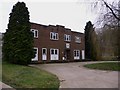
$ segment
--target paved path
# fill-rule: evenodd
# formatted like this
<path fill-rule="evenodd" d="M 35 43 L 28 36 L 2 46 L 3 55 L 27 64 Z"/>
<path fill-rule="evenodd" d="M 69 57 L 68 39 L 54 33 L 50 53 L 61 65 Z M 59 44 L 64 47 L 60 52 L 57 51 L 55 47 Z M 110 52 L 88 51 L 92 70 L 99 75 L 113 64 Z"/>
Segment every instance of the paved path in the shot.
<path fill-rule="evenodd" d="M 15 89 L 8 85 L 4 83 L 0 82 L 0 90 L 15 90 Z"/>
<path fill-rule="evenodd" d="M 37 67 L 41 69 L 47 70 L 48 71 L 58 76 L 58 77 L 60 81 L 60 88 L 118 88 L 118 72 L 116 71 L 106 71 L 98 70 L 88 69 L 82 66 L 85 64 L 90 63 L 97 63 L 95 62 L 75 62 L 73 63 L 63 63 L 45 64 L 33 65 L 31 66 Z"/>

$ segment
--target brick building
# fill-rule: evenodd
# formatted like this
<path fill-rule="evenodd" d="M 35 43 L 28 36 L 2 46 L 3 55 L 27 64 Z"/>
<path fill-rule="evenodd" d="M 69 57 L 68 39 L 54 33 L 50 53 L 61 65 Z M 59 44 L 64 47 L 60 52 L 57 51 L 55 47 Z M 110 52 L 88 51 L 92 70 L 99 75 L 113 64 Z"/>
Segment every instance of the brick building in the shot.
<path fill-rule="evenodd" d="M 36 51 L 36 55 L 35 58 L 32 59 L 33 62 L 39 62 L 37 63 L 48 62 L 55 62 L 53 61 L 57 62 L 70 61 L 82 60 L 85 59 L 84 50 L 85 50 L 84 39 L 84 35 L 83 33 L 71 31 L 72 30 L 64 27 L 65 26 L 55 25 L 57 26 L 49 25 L 49 26 L 33 23 L 31 23 L 31 30 L 34 34 L 34 50 Z"/>

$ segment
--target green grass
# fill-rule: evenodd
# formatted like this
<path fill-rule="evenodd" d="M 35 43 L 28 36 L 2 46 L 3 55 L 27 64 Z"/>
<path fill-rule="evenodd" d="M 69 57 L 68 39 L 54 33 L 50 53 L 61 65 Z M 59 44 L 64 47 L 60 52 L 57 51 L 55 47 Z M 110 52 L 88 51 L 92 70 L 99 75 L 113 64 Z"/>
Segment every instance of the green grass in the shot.
<path fill-rule="evenodd" d="M 119 63 L 117 62 L 106 62 L 102 63 L 88 64 L 87 64 L 83 66 L 89 68 L 93 69 L 106 70 L 116 71 L 120 71 L 120 61 Z"/>
<path fill-rule="evenodd" d="M 58 89 L 59 87 L 59 82 L 58 78 L 54 75 L 43 70 L 37 69 L 38 68 L 34 68 L 27 66 L 23 66 L 19 65 L 11 64 L 4 62 L 2 65 L 2 81 L 7 84 L 13 87 L 14 88 L 52 88 L 56 89 L 54 88 Z"/>

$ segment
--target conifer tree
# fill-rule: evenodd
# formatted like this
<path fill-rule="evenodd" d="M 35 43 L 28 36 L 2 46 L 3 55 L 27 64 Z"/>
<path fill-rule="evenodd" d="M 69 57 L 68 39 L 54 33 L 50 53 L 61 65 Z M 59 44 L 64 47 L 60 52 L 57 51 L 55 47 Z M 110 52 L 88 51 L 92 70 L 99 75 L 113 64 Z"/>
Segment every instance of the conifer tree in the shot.
<path fill-rule="evenodd" d="M 28 62 L 29 64 L 31 60 L 34 56 L 33 43 L 33 35 L 31 31 L 30 30 L 29 13 L 28 8 L 27 8 L 25 3 L 23 2 L 17 2 L 13 7 L 12 12 L 10 14 L 8 26 L 8 28 L 5 33 L 3 39 L 3 60 L 9 61 L 11 63 L 26 65 L 28 65 Z"/>
<path fill-rule="evenodd" d="M 85 58 L 88 59 L 92 59 L 92 52 L 91 49 L 92 51 L 91 47 L 92 49 L 91 42 L 91 33 L 93 29 L 93 23 L 92 25 L 91 21 L 90 21 L 86 23 L 85 30 Z"/>

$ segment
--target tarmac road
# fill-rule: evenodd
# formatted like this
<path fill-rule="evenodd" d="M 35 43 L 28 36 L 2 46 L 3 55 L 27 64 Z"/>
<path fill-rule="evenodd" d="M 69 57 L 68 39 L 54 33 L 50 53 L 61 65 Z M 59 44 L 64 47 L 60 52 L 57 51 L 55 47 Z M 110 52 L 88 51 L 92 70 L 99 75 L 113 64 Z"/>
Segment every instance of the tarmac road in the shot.
<path fill-rule="evenodd" d="M 45 64 L 29 65 L 31 66 L 46 70 L 47 71 L 48 71 L 58 76 L 58 77 L 60 81 L 60 88 L 118 88 L 118 72 L 116 71 L 108 71 L 98 70 L 90 69 L 83 67 L 84 64 L 91 63 L 97 63 L 95 62 L 76 62 L 72 63 L 57 63 L 49 64 Z"/>

